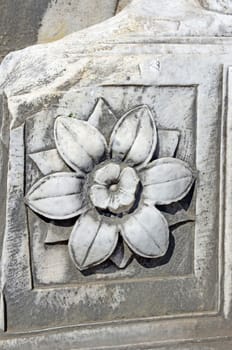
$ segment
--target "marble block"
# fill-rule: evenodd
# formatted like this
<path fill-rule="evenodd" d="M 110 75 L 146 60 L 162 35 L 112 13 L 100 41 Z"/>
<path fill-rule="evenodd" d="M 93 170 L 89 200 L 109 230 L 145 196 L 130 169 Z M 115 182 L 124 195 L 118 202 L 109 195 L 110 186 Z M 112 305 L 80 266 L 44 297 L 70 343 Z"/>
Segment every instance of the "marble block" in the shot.
<path fill-rule="evenodd" d="M 0 312 L 0 349 L 10 349 L 176 349 L 194 350 L 219 349 L 219 339 L 225 350 L 231 349 L 232 319 L 232 257 L 231 214 L 232 206 L 231 109 L 232 87 L 232 20 L 231 1 L 215 0 L 133 0 L 115 17 L 52 43 L 34 46 L 8 55 L 0 66 L 0 102 L 1 128 L 0 173 L 2 199 L 0 205 L 2 253 L 1 257 Z"/>

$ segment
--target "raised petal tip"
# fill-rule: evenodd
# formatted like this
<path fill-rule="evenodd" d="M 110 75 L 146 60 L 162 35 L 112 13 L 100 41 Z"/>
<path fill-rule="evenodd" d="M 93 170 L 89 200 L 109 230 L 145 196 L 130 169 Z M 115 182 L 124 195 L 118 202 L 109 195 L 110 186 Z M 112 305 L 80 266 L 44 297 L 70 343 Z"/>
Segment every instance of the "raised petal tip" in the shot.
<path fill-rule="evenodd" d="M 69 166 L 73 169 L 77 171 L 81 171 L 83 173 L 89 173 L 93 169 L 96 164 L 105 159 L 107 151 L 106 141 L 103 135 L 94 127 L 87 122 L 73 118 L 65 117 L 61 116 L 56 119 L 54 129 L 54 133 L 56 145 L 58 151 L 60 155 Z"/>
<path fill-rule="evenodd" d="M 69 241 L 69 252 L 72 259 L 77 268 L 82 271 L 99 264 L 103 262 L 109 258 L 115 249 L 118 239 L 118 230 L 116 225 L 108 222 L 102 218 L 99 217 L 93 209 L 80 217 L 77 222 L 72 231 Z"/>
<path fill-rule="evenodd" d="M 73 173 L 54 173 L 56 174 L 49 175 L 43 178 L 34 184 L 25 197 L 25 202 L 32 210 L 41 215 L 50 219 L 61 220 L 72 218 L 82 213 L 85 207 L 85 195 L 83 189 L 84 183 L 84 179 Z"/>
<path fill-rule="evenodd" d="M 157 144 L 157 134 L 153 114 L 147 105 L 142 105 L 132 109 L 120 118 L 115 127 L 111 136 L 110 143 L 110 147 L 112 158 L 126 163 L 139 169 L 141 168 L 149 162 L 153 155 Z"/>
<path fill-rule="evenodd" d="M 143 187 L 143 195 L 146 201 L 154 204 L 163 205 L 172 203 L 180 200 L 185 197 L 190 190 L 194 182 L 195 178 L 194 174 L 190 167 L 186 163 L 181 160 L 173 158 L 161 158 L 149 164 L 140 174 Z"/>

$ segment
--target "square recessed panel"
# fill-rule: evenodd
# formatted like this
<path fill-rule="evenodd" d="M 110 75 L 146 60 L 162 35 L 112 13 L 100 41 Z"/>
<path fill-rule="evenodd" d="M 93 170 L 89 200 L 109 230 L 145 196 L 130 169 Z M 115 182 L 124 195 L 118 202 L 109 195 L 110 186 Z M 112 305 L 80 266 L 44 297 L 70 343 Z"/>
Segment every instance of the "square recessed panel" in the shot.
<path fill-rule="evenodd" d="M 53 124 L 57 115 L 73 115 L 85 120 L 89 117 L 98 98 L 104 98 L 114 113 L 117 119 L 133 107 L 143 104 L 148 105 L 154 114 L 156 123 L 158 129 L 172 129 L 180 131 L 180 139 L 176 154 L 176 157 L 185 161 L 195 170 L 196 130 L 196 110 L 197 86 L 115 86 L 107 87 L 90 88 L 66 94 L 60 99 L 58 106 L 51 106 L 48 111 L 40 113 L 26 122 L 27 173 L 26 186 L 29 190 L 30 186 L 43 176 L 36 165 L 31 159 L 30 154 L 44 151 L 54 148 Z M 193 274 L 194 257 L 195 205 L 195 198 L 192 198 L 191 207 L 186 208 L 186 224 L 174 225 L 171 231 L 170 246 L 166 255 L 159 259 L 148 259 L 136 258 L 123 270 L 118 269 L 112 262 L 105 263 L 101 266 L 93 269 L 84 274 L 77 270 L 69 256 L 67 242 L 62 242 L 54 244 L 45 244 L 46 235 L 52 233 L 58 237 L 69 236 L 75 221 L 71 220 L 61 223 L 43 219 L 29 210 L 29 223 L 34 287 L 47 284 L 50 288 L 52 284 L 85 283 L 92 281 L 109 281 L 128 278 L 136 279 L 164 277 L 185 276 Z M 176 218 L 177 222 L 180 209 L 172 208 L 172 213 L 176 211 Z M 40 137 L 38 140 L 38 128 Z"/>
<path fill-rule="evenodd" d="M 196 314 L 204 315 L 218 312 L 219 287 L 219 222 L 220 146 L 220 115 L 222 71 L 218 64 L 212 64 L 211 68 L 199 59 L 190 61 L 188 56 L 160 58 L 162 69 L 159 76 L 154 77 L 152 85 L 150 76 L 136 77 L 136 69 L 134 83 L 122 85 L 121 76 L 101 77 L 101 82 L 105 79 L 108 85 L 77 86 L 71 91 L 42 96 L 34 101 L 19 101 L 18 113 L 15 127 L 11 131 L 9 182 L 9 204 L 8 217 L 9 222 L 15 218 L 14 206 L 20 211 L 20 219 L 13 226 L 9 225 L 6 232 L 8 268 L 4 271 L 7 282 L 7 296 L 8 330 L 19 331 L 87 324 L 135 319 L 177 317 Z M 188 162 L 197 172 L 197 180 L 190 213 L 193 217 L 194 221 L 176 228 L 173 232 L 172 246 L 174 250 L 167 259 L 151 266 L 135 260 L 124 270 L 118 270 L 111 265 L 84 275 L 73 266 L 68 255 L 66 244 L 43 244 L 48 230 L 68 237 L 72 228 L 72 223 L 60 227 L 39 217 L 30 211 L 25 209 L 23 188 L 25 184 L 25 193 L 43 175 L 30 156 L 41 151 L 54 149 L 53 127 L 56 116 L 72 114 L 86 121 L 93 110 L 95 104 L 100 97 L 104 98 L 118 118 L 136 105 L 147 104 L 154 114 L 158 128 L 178 129 L 182 135 L 176 156 Z M 13 229 L 17 224 L 17 236 Z M 25 125 L 19 122 L 26 119 Z M 27 314 L 31 315 L 29 324 Z"/>

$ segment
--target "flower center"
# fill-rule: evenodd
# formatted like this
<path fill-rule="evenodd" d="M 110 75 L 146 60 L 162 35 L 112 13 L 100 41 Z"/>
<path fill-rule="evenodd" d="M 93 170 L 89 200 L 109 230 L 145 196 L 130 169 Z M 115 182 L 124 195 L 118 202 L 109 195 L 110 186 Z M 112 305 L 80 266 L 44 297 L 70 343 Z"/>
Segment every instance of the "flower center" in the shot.
<path fill-rule="evenodd" d="M 90 188 L 90 193 L 89 191 L 90 198 L 94 206 L 99 209 L 107 212 L 110 214 L 123 214 L 128 212 L 133 207 L 136 200 L 137 191 L 140 181 L 135 171 L 132 167 L 128 166 L 124 167 L 112 162 L 105 165 L 95 171 L 93 178 L 93 183 Z"/>
<path fill-rule="evenodd" d="M 110 184 L 109 190 L 112 192 L 116 192 L 118 189 L 118 185 L 116 184 L 112 184 L 111 186 Z"/>

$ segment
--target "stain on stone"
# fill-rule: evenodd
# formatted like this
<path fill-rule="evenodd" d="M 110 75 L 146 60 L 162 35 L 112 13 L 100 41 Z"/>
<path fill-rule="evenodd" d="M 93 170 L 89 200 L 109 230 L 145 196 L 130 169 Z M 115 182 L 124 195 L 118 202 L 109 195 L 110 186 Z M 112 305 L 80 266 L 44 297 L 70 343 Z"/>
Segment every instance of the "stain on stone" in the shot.
<path fill-rule="evenodd" d="M 49 4 L 49 0 L 32 1 L 28 0 L 20 0 L 16 1 L 2 1 L 0 4 L 1 21 L 0 22 L 0 57 L 4 57 L 8 52 L 20 49 L 33 44 L 37 42 L 37 33 L 40 26 L 41 20 Z"/>
<path fill-rule="evenodd" d="M 115 10 L 118 4 L 118 0 L 110 0 L 112 1 L 104 0 L 71 0 L 68 2 L 65 0 L 51 0 L 51 1 L 43 18 L 41 23 L 41 27 L 38 33 L 38 42 L 41 43 L 51 42 L 59 39 L 71 33 L 101 22 L 115 15 Z"/>
<path fill-rule="evenodd" d="M 15 51 L 36 43 L 51 42 L 62 38 L 66 35 L 79 30 L 103 21 L 113 16 L 124 8 L 131 0 L 77 0 L 71 0 L 67 2 L 66 0 L 22 0 L 14 1 L 4 1 L 0 2 L 0 11 L 1 15 L 0 28 L 0 61 L 11 51 Z"/>

